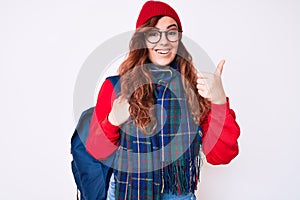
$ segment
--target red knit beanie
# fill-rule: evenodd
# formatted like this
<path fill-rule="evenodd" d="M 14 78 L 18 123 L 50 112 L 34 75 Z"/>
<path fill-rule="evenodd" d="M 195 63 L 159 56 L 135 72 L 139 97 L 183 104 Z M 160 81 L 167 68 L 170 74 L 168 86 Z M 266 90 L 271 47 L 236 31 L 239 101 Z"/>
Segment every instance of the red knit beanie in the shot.
<path fill-rule="evenodd" d="M 136 28 L 138 28 L 143 25 L 146 21 L 155 16 L 157 16 L 162 15 L 171 17 L 176 21 L 178 25 L 179 31 L 182 31 L 182 28 L 181 23 L 179 17 L 176 12 L 172 7 L 167 4 L 163 2 L 157 1 L 152 1 L 154 0 L 150 1 L 147 1 L 143 6 L 141 10 L 138 18 L 136 24 Z"/>

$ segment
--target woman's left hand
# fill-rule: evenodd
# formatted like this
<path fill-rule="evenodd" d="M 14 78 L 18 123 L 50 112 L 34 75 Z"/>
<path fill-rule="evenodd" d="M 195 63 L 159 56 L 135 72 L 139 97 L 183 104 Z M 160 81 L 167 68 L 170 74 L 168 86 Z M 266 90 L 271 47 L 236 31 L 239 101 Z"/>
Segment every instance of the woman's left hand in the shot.
<path fill-rule="evenodd" d="M 215 104 L 222 104 L 226 103 L 226 97 L 224 89 L 222 83 L 221 76 L 225 60 L 221 60 L 217 67 L 216 71 L 213 73 L 201 72 L 198 73 L 197 86 L 198 91 L 201 96 Z"/>

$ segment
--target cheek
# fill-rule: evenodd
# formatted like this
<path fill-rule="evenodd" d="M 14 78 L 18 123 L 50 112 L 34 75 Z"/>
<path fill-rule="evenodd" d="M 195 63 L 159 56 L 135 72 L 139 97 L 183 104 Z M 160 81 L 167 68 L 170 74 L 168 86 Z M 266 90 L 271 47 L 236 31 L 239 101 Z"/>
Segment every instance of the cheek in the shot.
<path fill-rule="evenodd" d="M 152 44 L 146 41 L 145 44 L 146 42 L 146 47 L 149 49 L 153 49 L 156 45 L 157 44 Z"/>
<path fill-rule="evenodd" d="M 155 45 L 151 44 L 146 44 L 146 45 L 148 52 L 148 56 L 151 61 L 154 61 L 152 60 L 155 56 L 155 53 L 157 52 L 154 51 Z"/>
<path fill-rule="evenodd" d="M 178 41 L 177 43 L 173 45 L 173 51 L 176 55 L 177 54 L 178 48 L 178 44 L 179 46 Z"/>
<path fill-rule="evenodd" d="M 149 60 L 153 63 L 155 63 L 157 59 L 155 53 L 152 49 L 148 49 L 148 56 Z"/>

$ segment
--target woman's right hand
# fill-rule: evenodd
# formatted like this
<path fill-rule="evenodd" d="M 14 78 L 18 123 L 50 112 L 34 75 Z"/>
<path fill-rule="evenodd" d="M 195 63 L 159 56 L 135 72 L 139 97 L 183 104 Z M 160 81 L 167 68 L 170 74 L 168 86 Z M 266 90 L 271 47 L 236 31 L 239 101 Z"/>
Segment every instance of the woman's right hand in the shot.
<path fill-rule="evenodd" d="M 129 110 L 129 104 L 127 100 L 128 99 L 121 99 L 121 97 L 118 98 L 114 100 L 112 108 L 108 116 L 108 119 L 111 124 L 116 126 L 120 126 L 122 124 L 128 119 L 130 115 Z"/>

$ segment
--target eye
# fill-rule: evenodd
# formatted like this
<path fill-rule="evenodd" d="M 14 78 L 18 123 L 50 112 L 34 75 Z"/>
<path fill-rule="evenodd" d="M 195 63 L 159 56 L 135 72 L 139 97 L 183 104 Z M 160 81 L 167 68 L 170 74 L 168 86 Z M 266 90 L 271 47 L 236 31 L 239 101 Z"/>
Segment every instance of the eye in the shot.
<path fill-rule="evenodd" d="M 171 36 L 176 36 L 178 33 L 178 31 L 176 30 L 171 30 L 166 33 Z"/>
<path fill-rule="evenodd" d="M 148 37 L 155 37 L 159 36 L 159 35 L 158 31 L 149 31 L 147 34 Z"/>

